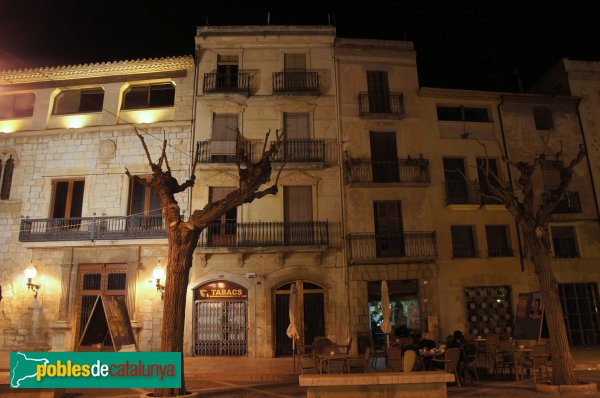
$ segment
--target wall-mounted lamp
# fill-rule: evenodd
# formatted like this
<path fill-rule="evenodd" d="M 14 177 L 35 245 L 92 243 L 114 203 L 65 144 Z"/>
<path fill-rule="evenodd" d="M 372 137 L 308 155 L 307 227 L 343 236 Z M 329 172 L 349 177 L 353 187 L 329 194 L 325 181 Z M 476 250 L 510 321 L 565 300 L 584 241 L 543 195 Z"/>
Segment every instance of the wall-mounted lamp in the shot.
<path fill-rule="evenodd" d="M 164 279 L 165 275 L 165 271 L 163 267 L 161 265 L 159 260 L 156 266 L 153 271 L 153 278 L 156 282 L 156 285 L 157 291 L 161 293 L 161 299 L 165 298 L 164 297 L 164 294 L 165 286 L 160 283 L 161 279 Z"/>
<path fill-rule="evenodd" d="M 34 298 L 37 298 L 38 292 L 41 286 L 40 284 L 36 284 L 32 283 L 32 279 L 37 275 L 37 271 L 33 265 L 34 264 L 29 264 L 31 265 L 27 267 L 24 272 L 25 276 L 27 279 L 27 286 L 28 290 L 32 290 L 34 293 Z"/>

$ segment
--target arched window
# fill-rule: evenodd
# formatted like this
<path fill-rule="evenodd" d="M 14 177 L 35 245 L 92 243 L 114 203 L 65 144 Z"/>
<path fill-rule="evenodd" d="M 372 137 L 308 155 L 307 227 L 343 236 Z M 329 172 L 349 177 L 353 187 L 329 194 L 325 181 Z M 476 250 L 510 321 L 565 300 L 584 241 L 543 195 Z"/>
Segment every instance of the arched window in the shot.
<path fill-rule="evenodd" d="M 104 92 L 102 88 L 99 87 L 95 88 L 74 90 L 65 90 L 57 95 L 54 101 L 53 115 L 80 113 L 93 112 L 100 112 L 103 106 Z"/>
<path fill-rule="evenodd" d="M 15 162 L 14 155 L 11 151 L 3 150 L 5 151 L 0 151 L 0 175 L 1 179 L 0 194 L 0 199 L 5 200 L 9 199 Z"/>

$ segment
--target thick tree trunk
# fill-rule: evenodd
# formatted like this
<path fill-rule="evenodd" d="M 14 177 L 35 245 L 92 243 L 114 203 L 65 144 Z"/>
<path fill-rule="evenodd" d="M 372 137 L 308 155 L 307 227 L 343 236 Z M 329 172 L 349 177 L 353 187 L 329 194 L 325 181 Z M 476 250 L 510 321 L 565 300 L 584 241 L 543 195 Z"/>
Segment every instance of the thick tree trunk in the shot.
<path fill-rule="evenodd" d="M 161 344 L 161 352 L 180 352 L 182 356 L 181 371 L 181 388 L 158 388 L 154 390 L 154 397 L 171 397 L 185 394 L 185 387 L 183 357 L 183 347 L 186 301 L 186 295 L 188 290 L 189 272 L 192 265 L 192 257 L 198 241 L 200 231 L 187 229 L 180 225 L 173 229 L 169 228 L 168 237 L 169 247 L 164 296 Z"/>
<path fill-rule="evenodd" d="M 543 301 L 544 312 L 549 332 L 552 361 L 552 384 L 559 385 L 570 385 L 577 384 L 574 369 L 574 364 L 569 345 L 557 284 L 550 263 L 550 245 L 547 228 L 535 227 L 527 226 L 524 231 L 534 268 L 538 278 Z"/>

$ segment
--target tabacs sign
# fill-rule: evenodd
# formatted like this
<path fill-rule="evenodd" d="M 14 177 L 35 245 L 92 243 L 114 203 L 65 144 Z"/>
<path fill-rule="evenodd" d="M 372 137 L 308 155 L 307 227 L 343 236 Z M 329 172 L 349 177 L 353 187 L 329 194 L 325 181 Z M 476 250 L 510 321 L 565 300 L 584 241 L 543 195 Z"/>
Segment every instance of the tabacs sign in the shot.
<path fill-rule="evenodd" d="M 205 284 L 195 289 L 195 300 L 212 300 L 217 299 L 232 300 L 247 299 L 248 295 L 247 289 L 235 283 L 227 281 L 218 281 Z"/>

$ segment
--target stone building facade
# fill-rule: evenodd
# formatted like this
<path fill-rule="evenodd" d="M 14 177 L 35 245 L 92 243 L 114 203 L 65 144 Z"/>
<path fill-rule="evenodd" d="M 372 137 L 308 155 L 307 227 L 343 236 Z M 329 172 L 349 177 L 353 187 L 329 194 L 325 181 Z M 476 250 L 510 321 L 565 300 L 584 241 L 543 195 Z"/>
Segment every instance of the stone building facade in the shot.
<path fill-rule="evenodd" d="M 600 276 L 595 268 L 600 256 L 594 132 L 595 113 L 584 94 L 564 91 L 558 96 L 441 89 L 419 87 L 415 52 L 411 42 L 337 38 L 333 27 L 199 27 L 195 38 L 196 56 L 0 72 L 0 230 L 0 349 L 75 350 L 94 299 L 99 294 L 124 296 L 139 350 L 158 350 L 163 307 L 152 269 L 166 262 L 166 243 L 160 211 L 152 191 L 130 183 L 123 170 L 142 175 L 150 173 L 135 128 L 142 132 L 156 157 L 163 137 L 169 141 L 168 154 L 176 177 L 183 179 L 196 167 L 196 187 L 177 197 L 186 214 L 224 196 L 237 185 L 236 140 L 256 159 L 278 129 L 285 131 L 285 140 L 274 164 L 274 176 L 283 167 L 278 183 L 279 192 L 230 212 L 202 232 L 190 276 L 184 335 L 184 356 L 289 356 L 293 347 L 287 335 L 291 291 L 298 291 L 296 318 L 302 343 L 310 344 L 315 336 L 324 335 L 339 343 L 353 337 L 353 353 L 363 348 L 381 321 L 381 282 L 388 284 L 393 327 L 435 332 L 439 339 L 457 329 L 479 333 L 512 333 L 519 294 L 538 291 L 537 281 L 515 221 L 501 205 L 480 195 L 487 189 L 478 168 L 485 158 L 503 180 L 517 182 L 501 159 L 528 160 L 545 150 L 572 158 L 580 142 L 588 145 L 591 157 L 577 168 L 572 191 L 552 216 L 553 265 L 567 312 L 568 328 L 573 345 L 599 345 L 600 324 L 593 310 Z M 540 188 L 552 190 L 557 178 L 547 168 L 536 176 Z M 32 282 L 41 286 L 35 298 L 22 272 L 31 264 L 38 270 Z"/>

